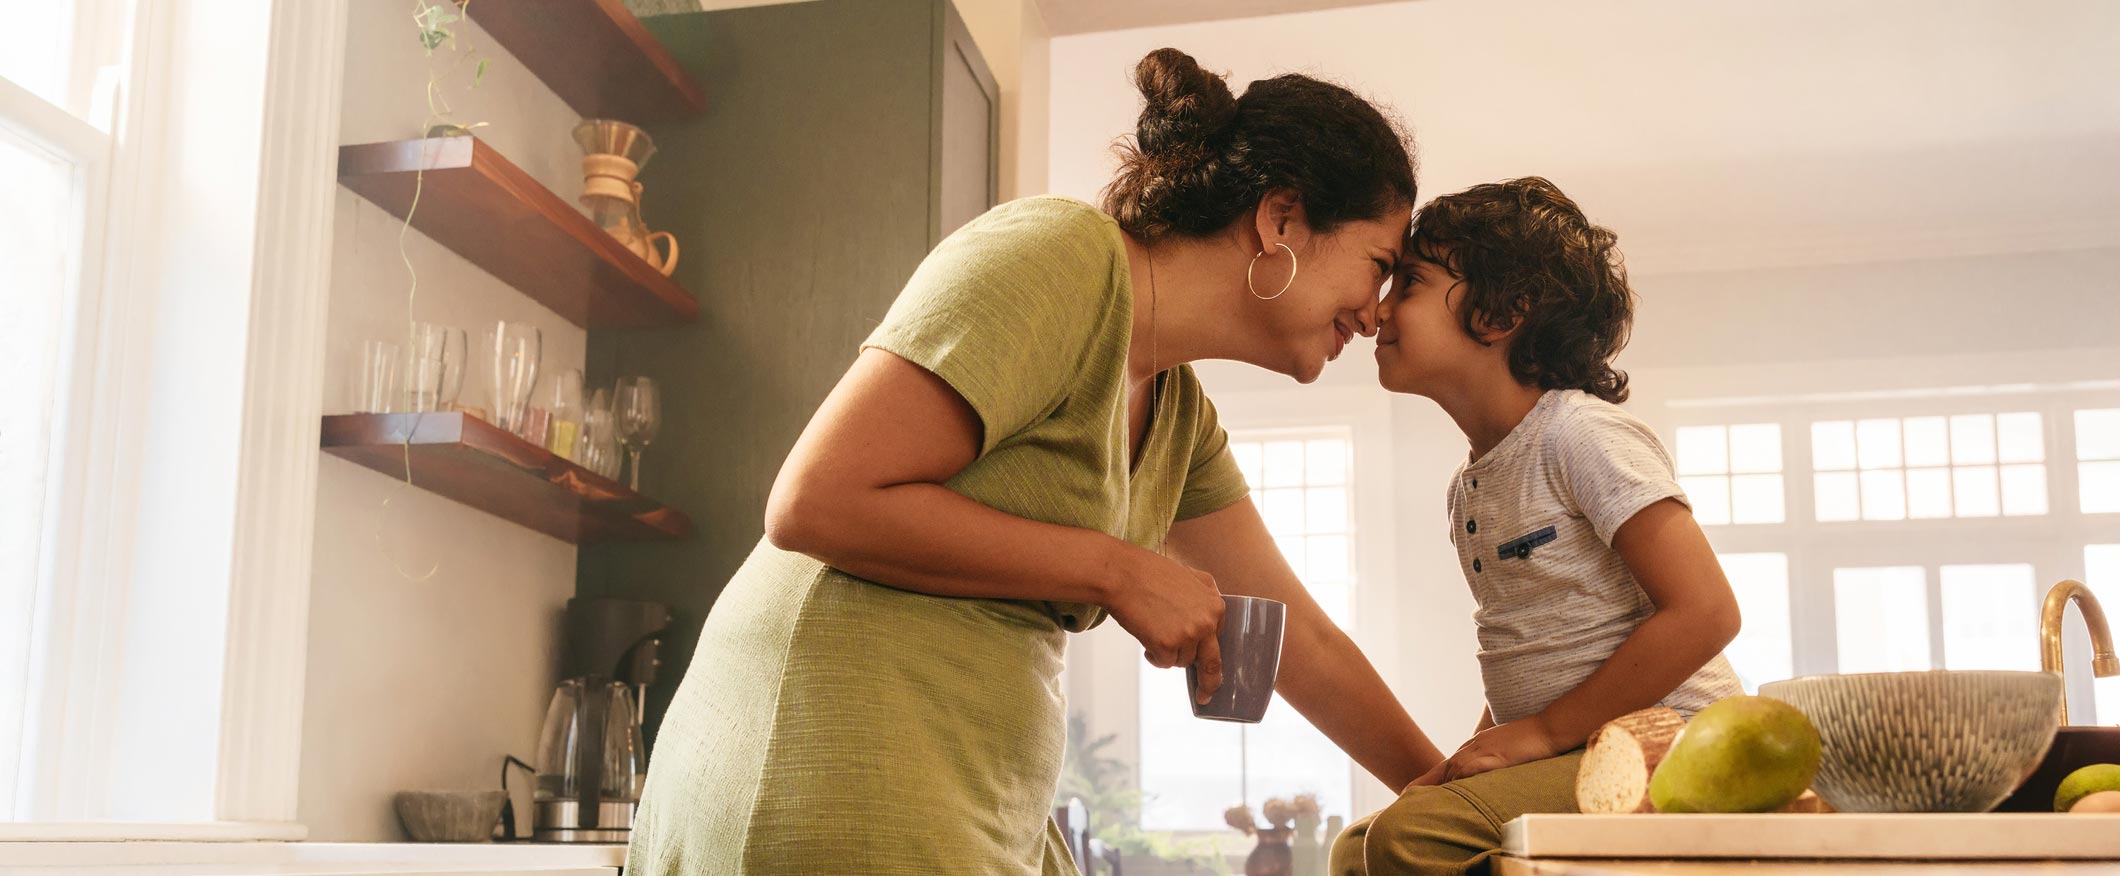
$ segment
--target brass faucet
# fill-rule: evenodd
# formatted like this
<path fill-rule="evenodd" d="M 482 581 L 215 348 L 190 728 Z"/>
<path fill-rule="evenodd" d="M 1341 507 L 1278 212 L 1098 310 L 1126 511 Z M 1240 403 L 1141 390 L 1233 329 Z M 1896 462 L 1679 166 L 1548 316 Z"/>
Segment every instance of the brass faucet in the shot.
<path fill-rule="evenodd" d="M 2063 643 L 2061 625 L 2068 602 L 2075 600 L 2091 637 L 2094 651 L 2092 671 L 2095 678 L 2120 676 L 2120 657 L 2116 655 L 2105 613 L 2090 589 L 2080 581 L 2064 580 L 2052 588 L 2045 597 L 2040 615 L 2041 667 L 2045 672 L 2063 673 Z M 2062 725 L 2067 725 L 2069 713 L 2065 689 L 2060 708 Z"/>

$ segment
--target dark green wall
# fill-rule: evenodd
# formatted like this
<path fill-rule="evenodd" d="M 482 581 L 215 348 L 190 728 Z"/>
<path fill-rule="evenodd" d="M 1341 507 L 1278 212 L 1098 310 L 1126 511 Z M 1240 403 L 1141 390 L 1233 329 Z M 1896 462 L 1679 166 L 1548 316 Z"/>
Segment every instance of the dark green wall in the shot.
<path fill-rule="evenodd" d="M 579 593 L 667 602 L 677 617 L 663 651 L 664 673 L 649 698 L 650 726 L 656 725 L 694 648 L 700 623 L 730 576 L 761 537 L 763 508 L 772 480 L 801 430 L 929 248 L 932 90 L 936 5 L 930 0 L 823 0 L 807 3 L 649 18 L 648 25 L 705 87 L 709 109 L 696 119 L 648 127 L 659 149 L 644 173 L 643 216 L 652 229 L 673 231 L 683 247 L 675 277 L 701 301 L 700 320 L 677 330 L 591 332 L 588 377 L 605 387 L 620 374 L 648 374 L 665 387 L 665 422 L 659 438 L 645 453 L 642 490 L 689 513 L 696 533 L 678 544 L 588 546 L 580 552 Z"/>

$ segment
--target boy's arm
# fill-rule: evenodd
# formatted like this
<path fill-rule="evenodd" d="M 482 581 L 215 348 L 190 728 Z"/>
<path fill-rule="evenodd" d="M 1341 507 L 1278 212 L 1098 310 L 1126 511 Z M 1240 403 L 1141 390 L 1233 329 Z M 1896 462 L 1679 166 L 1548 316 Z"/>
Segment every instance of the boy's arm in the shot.
<path fill-rule="evenodd" d="M 1613 718 L 1656 704 L 1714 658 L 1734 639 L 1741 626 L 1739 607 L 1711 546 L 1688 510 L 1676 500 L 1666 499 L 1644 508 L 1615 533 L 1612 544 L 1657 609 L 1602 666 L 1578 686 L 1552 703 L 1536 718 L 1562 752 L 1583 744 L 1591 733 Z"/>
<path fill-rule="evenodd" d="M 1274 599 L 1287 604 L 1282 657 L 1275 690 L 1332 741 L 1388 787 L 1398 790 L 1442 760 L 1442 753 L 1419 728 L 1353 641 L 1328 618 L 1283 557 L 1249 497 L 1224 509 L 1173 524 L 1167 542 L 1174 559 L 1211 574 L 1223 593 Z"/>
<path fill-rule="evenodd" d="M 1740 625 L 1739 608 L 1710 545 L 1686 507 L 1675 499 L 1663 499 L 1642 509 L 1615 532 L 1612 545 L 1657 609 L 1593 674 L 1538 715 L 1478 733 L 1450 758 L 1421 777 L 1415 784 L 1439 784 L 1503 767 L 1554 756 L 1584 744 L 1590 734 L 1613 718 L 1657 703 L 1715 657 L 1735 637 Z"/>

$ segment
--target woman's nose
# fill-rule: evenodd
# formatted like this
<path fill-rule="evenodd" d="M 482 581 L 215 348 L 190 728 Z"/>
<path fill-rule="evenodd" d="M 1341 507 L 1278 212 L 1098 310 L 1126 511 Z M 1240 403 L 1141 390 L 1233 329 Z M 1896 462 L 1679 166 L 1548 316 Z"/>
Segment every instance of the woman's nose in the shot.
<path fill-rule="evenodd" d="M 1386 314 L 1377 302 L 1370 302 L 1363 310 L 1358 312 L 1358 326 L 1362 337 L 1373 338 L 1381 328 Z"/>

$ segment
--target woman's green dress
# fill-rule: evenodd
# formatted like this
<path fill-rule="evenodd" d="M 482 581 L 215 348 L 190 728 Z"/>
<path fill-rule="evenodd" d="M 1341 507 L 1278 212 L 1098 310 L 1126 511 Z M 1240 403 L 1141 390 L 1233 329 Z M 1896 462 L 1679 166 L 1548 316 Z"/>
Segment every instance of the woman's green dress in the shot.
<path fill-rule="evenodd" d="M 1066 711 L 1059 683 L 1066 634 L 1096 625 L 1102 610 L 1089 605 L 935 597 L 879 585 L 761 542 L 723 590 L 704 625 L 696 653 L 661 727 L 630 850 L 631 876 L 753 876 L 761 874 L 1057 874 L 1074 871 L 1048 815 L 1061 767 Z M 1079 200 L 1036 198 L 1004 204 L 956 232 L 927 258 L 865 346 L 889 351 L 939 375 L 969 402 L 984 426 L 981 454 L 946 485 L 960 494 L 1019 517 L 1101 531 L 1143 547 L 1158 547 L 1172 522 L 1225 508 L 1248 492 L 1213 411 L 1189 367 L 1165 370 L 1139 465 L 1130 474 L 1124 378 L 1134 299 L 1122 236 L 1111 219 Z"/>

